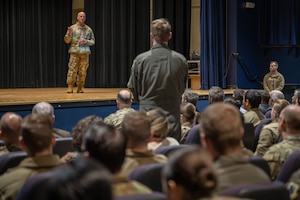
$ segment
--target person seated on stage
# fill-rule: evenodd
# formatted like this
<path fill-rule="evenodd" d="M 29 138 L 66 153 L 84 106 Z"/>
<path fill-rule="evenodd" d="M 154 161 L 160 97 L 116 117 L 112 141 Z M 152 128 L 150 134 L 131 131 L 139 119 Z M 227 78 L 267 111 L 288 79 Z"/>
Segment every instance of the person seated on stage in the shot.
<path fill-rule="evenodd" d="M 280 114 L 279 119 L 280 119 L 279 124 L 279 129 L 284 140 L 279 143 L 272 145 L 264 155 L 263 157 L 268 163 L 270 167 L 271 176 L 273 180 L 276 178 L 282 167 L 282 166 L 289 155 L 296 151 L 300 151 L 300 107 L 296 105 L 289 105 L 283 109 Z"/>
<path fill-rule="evenodd" d="M 278 62 L 276 61 L 271 61 L 269 67 L 270 72 L 265 75 L 263 79 L 263 86 L 265 91 L 269 92 L 273 90 L 279 90 L 281 91 L 284 87 L 285 83 L 285 79 L 283 75 L 282 74 L 278 72 Z"/>
<path fill-rule="evenodd" d="M 21 124 L 21 129 L 20 144 L 22 148 L 28 155 L 17 167 L 10 169 L 6 172 L 0 176 L 0 199 L 14 199 L 26 180 L 35 175 L 39 173 L 52 170 L 55 167 L 62 163 L 60 160 L 58 155 L 53 155 L 53 147 L 55 144 L 55 137 L 52 131 L 52 124 L 48 117 L 42 114 L 28 114 L 23 120 Z"/>
<path fill-rule="evenodd" d="M 271 110 L 272 108 L 272 107 L 269 103 L 270 97 L 270 93 L 264 90 L 259 90 L 259 92 L 261 96 L 261 102 L 259 106 L 259 109 L 265 116 L 266 112 L 267 112 Z"/>
<path fill-rule="evenodd" d="M 154 150 L 160 147 L 165 146 L 179 145 L 178 141 L 172 137 L 168 137 L 169 128 L 167 127 L 169 126 L 167 118 L 165 114 L 162 109 L 158 108 L 154 109 L 147 112 L 147 116 L 148 116 L 151 122 L 151 135 L 150 140 L 148 144 L 148 148 Z"/>
<path fill-rule="evenodd" d="M 282 110 L 290 104 L 287 100 L 283 99 L 280 99 L 274 104 L 272 109 L 271 116 L 272 120 L 271 123 L 265 125 L 262 129 L 259 135 L 258 145 L 254 154 L 257 156 L 263 156 L 268 149 L 273 145 L 277 143 L 280 136 L 279 127 L 279 123 L 280 119 L 279 117 Z"/>
<path fill-rule="evenodd" d="M 64 162 L 69 162 L 76 159 L 79 154 L 80 154 L 81 150 L 81 148 L 82 140 L 87 128 L 92 124 L 95 123 L 102 122 L 103 120 L 102 118 L 95 115 L 91 115 L 86 117 L 85 117 L 78 121 L 76 125 L 73 127 L 72 136 L 72 143 L 73 147 L 77 150 L 74 152 L 66 152 L 66 155 L 65 155 L 60 159 Z"/>
<path fill-rule="evenodd" d="M 117 129 L 110 125 L 106 124 L 102 122 L 94 123 L 86 130 L 83 138 L 82 147 L 83 156 L 89 157 L 95 159 L 101 163 L 111 172 L 113 176 L 112 180 L 114 196 L 120 196 L 132 194 L 141 194 L 152 193 L 151 189 L 140 183 L 136 181 L 130 181 L 121 171 L 122 164 L 124 163 L 126 151 L 126 140 L 124 135 Z"/>
<path fill-rule="evenodd" d="M 125 115 L 130 112 L 135 111 L 133 110 L 135 109 L 131 108 L 132 102 L 132 96 L 131 92 L 125 89 L 118 92 L 116 100 L 118 110 L 114 113 L 111 114 L 105 118 L 104 117 L 104 122 L 113 126 L 119 129 L 121 128 L 121 124 Z"/>
<path fill-rule="evenodd" d="M 43 114 L 47 116 L 48 116 L 52 123 L 53 126 L 55 122 L 54 108 L 50 103 L 46 102 L 40 102 L 36 104 L 35 104 L 32 110 L 32 113 L 38 113 Z M 53 133 L 54 133 L 56 137 L 71 137 L 71 135 L 68 131 L 56 128 L 53 128 Z"/>
<path fill-rule="evenodd" d="M 260 93 L 256 90 L 250 89 L 245 92 L 243 103 L 244 107 L 247 111 L 247 112 L 243 114 L 244 118 L 244 122 L 248 122 L 252 123 L 255 128 L 258 124 L 259 124 L 262 119 L 265 119 L 265 115 L 260 111 L 258 107 L 261 102 L 261 97 Z"/>
<path fill-rule="evenodd" d="M 159 154 L 155 154 L 153 150 L 148 150 L 148 144 L 151 134 L 150 135 L 151 129 L 151 123 L 149 117 L 144 113 L 140 111 L 135 111 L 129 113 L 124 117 L 121 129 L 121 131 L 125 136 L 127 141 L 126 150 L 126 158 L 124 163 L 122 167 L 122 171 L 125 175 L 129 175 L 132 171 L 132 170 L 141 165 L 149 164 L 154 163 L 167 163 L 167 158 L 163 155 Z"/>
<path fill-rule="evenodd" d="M 249 158 L 242 153 L 241 140 L 243 136 L 244 129 L 239 110 L 234 106 L 227 103 L 216 103 L 207 107 L 202 113 L 202 117 L 200 123 L 201 138 L 203 146 L 211 153 L 215 161 L 214 164 L 217 176 L 219 180 L 218 189 L 219 192 L 230 187 L 243 184 L 271 182 L 269 176 L 261 169 L 250 163 Z"/>
<path fill-rule="evenodd" d="M 162 173 L 162 184 L 168 200 L 198 200 L 202 199 L 211 200 L 232 200 L 238 198 L 230 197 L 218 197 L 217 192 L 218 179 L 215 172 L 213 168 L 213 159 L 209 152 L 206 151 L 206 150 L 196 146 L 191 146 L 179 151 L 178 151 L 171 155 L 168 161 L 164 167 Z"/>
<path fill-rule="evenodd" d="M 15 113 L 11 112 L 8 112 L 2 115 L 0 122 L 0 139 L 4 141 L 4 146 L 0 146 L 0 156 L 14 151 L 22 151 L 22 150 L 19 143 L 19 138 L 21 131 L 21 125 L 22 117 L 19 115 Z"/>
<path fill-rule="evenodd" d="M 209 90 L 208 98 L 209 100 L 209 104 L 215 103 L 218 102 L 223 102 L 224 98 L 225 98 L 225 94 L 223 89 L 217 86 L 212 86 Z"/>
<path fill-rule="evenodd" d="M 200 115 L 196 110 L 195 106 L 193 104 L 189 103 L 182 103 L 180 107 L 180 114 L 181 130 L 181 134 L 180 143 L 183 144 L 184 144 L 187 136 L 190 130 L 194 125 L 198 124 L 200 119 Z"/>

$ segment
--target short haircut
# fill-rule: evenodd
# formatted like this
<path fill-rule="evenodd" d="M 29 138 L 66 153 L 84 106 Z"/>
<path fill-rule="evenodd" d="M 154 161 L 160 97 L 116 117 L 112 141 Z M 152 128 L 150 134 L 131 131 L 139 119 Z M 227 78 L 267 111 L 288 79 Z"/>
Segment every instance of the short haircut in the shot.
<path fill-rule="evenodd" d="M 126 93 L 127 89 L 126 91 L 122 90 L 120 91 L 119 91 L 117 95 L 117 99 L 121 102 L 125 104 L 129 104 L 132 100 L 132 97 L 131 92 L 128 91 L 128 93 Z"/>
<path fill-rule="evenodd" d="M 294 92 L 295 97 L 298 98 L 300 97 L 300 89 L 296 89 Z"/>
<path fill-rule="evenodd" d="M 224 100 L 225 96 L 223 89 L 217 86 L 212 86 L 209 90 L 209 94 L 208 94 L 210 99 L 215 103 L 216 102 L 220 102 Z"/>
<path fill-rule="evenodd" d="M 36 152 L 37 153 L 49 148 L 52 142 L 52 124 L 48 117 L 45 115 L 37 113 L 33 113 L 35 114 L 30 114 L 26 116 L 23 120 L 21 124 L 21 134 L 23 138 L 24 143 L 29 150 L 34 156 Z"/>
<path fill-rule="evenodd" d="M 153 20 L 151 24 L 151 30 L 152 34 L 154 37 L 157 43 L 162 43 L 167 42 L 171 33 L 171 26 L 168 20 L 164 18 L 160 18 L 160 19 Z"/>
<path fill-rule="evenodd" d="M 259 92 L 257 91 L 259 90 L 255 90 L 251 89 L 249 91 L 248 89 L 245 93 L 245 100 L 248 100 L 250 105 L 251 105 L 251 108 L 258 108 L 261 102 L 261 96 Z"/>
<path fill-rule="evenodd" d="M 196 108 L 197 104 L 197 103 L 199 99 L 199 95 L 197 93 L 190 89 L 185 89 L 185 92 L 183 94 L 183 101 L 184 99 L 186 103 L 187 102 L 192 103 Z"/>
<path fill-rule="evenodd" d="M 5 135 L 5 137 L 10 139 L 13 140 L 18 140 L 19 137 L 21 132 L 21 127 L 22 117 L 19 115 L 15 113 L 11 112 L 8 112 L 2 115 L 0 122 L 0 130 L 1 130 L 3 135 Z"/>
<path fill-rule="evenodd" d="M 52 105 L 50 103 L 46 102 L 40 102 L 36 104 L 35 104 L 32 110 L 32 113 L 36 113 L 43 114 L 49 117 L 50 118 L 54 117 L 54 109 Z"/>
<path fill-rule="evenodd" d="M 83 139 L 82 146 L 82 151 L 87 151 L 91 157 L 102 163 L 105 166 L 113 173 L 116 173 L 120 171 L 125 158 L 126 148 L 126 143 L 125 136 L 112 126 L 104 123 L 105 122 L 99 122 L 93 124 L 87 129 Z"/>
<path fill-rule="evenodd" d="M 286 100 L 284 99 L 280 99 L 278 100 L 274 103 L 274 104 L 272 108 L 277 114 L 277 116 L 278 118 L 283 109 L 289 105 L 291 104 Z"/>
<path fill-rule="evenodd" d="M 183 196 L 181 199 L 190 200 L 199 199 L 205 197 L 211 197 L 216 192 L 217 182 L 217 178 L 214 170 L 212 166 L 213 159 L 210 154 L 206 150 L 196 146 L 189 146 L 185 148 L 180 150 L 171 155 L 163 170 L 163 176 L 162 174 L 163 181 L 173 181 L 184 189 Z"/>
<path fill-rule="evenodd" d="M 261 102 L 264 103 L 268 104 L 269 102 L 270 97 L 270 93 L 264 90 L 259 90 L 261 97 Z"/>
<path fill-rule="evenodd" d="M 243 126 L 240 113 L 238 109 L 234 106 L 226 103 L 214 103 L 209 106 L 203 111 L 202 116 L 200 123 L 200 129 L 201 133 L 205 135 L 211 141 L 215 148 L 221 155 L 224 154 L 227 148 L 240 146 L 240 142 L 242 138 L 242 134 Z"/>
<path fill-rule="evenodd" d="M 158 108 L 156 109 L 154 109 L 147 112 L 147 116 L 149 117 L 151 124 L 151 132 L 153 132 L 153 135 L 154 137 L 163 139 L 167 137 L 169 130 L 169 126 L 167 118 L 165 114 L 162 109 Z"/>
<path fill-rule="evenodd" d="M 236 99 L 240 100 L 241 104 L 243 101 L 243 100 L 245 92 L 243 89 L 234 89 L 233 92 L 233 97 Z"/>
<path fill-rule="evenodd" d="M 273 90 L 271 91 L 270 92 L 270 98 L 273 102 L 279 99 L 284 99 L 285 97 L 283 93 L 279 90 Z"/>
<path fill-rule="evenodd" d="M 300 131 L 300 107 L 296 105 L 288 105 L 287 107 L 282 110 L 281 114 L 289 129 Z"/>
<path fill-rule="evenodd" d="M 125 136 L 127 140 L 128 141 L 132 141 L 130 142 L 139 144 L 137 143 L 147 142 L 147 141 L 150 136 L 151 125 L 150 120 L 147 115 L 143 112 L 139 111 L 134 111 L 125 115 L 124 119 L 123 119 L 121 131 Z"/>
<path fill-rule="evenodd" d="M 239 99 L 232 97 L 227 97 L 224 99 L 224 103 L 228 103 L 235 106 L 236 107 L 238 108 L 236 109 L 240 109 L 240 108 L 242 104 L 242 103 Z"/>

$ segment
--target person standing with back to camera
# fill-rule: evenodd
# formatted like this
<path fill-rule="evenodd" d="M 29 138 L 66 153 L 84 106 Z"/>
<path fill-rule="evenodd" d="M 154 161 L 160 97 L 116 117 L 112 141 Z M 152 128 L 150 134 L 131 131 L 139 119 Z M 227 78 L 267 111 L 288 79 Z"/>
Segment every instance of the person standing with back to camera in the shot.
<path fill-rule="evenodd" d="M 273 90 L 280 90 L 280 91 L 284 88 L 285 80 L 283 75 L 277 71 L 278 69 L 278 62 L 276 61 L 271 61 L 270 64 L 270 69 L 269 67 L 270 72 L 265 75 L 263 81 L 264 90 L 268 91 L 269 92 Z"/>
<path fill-rule="evenodd" d="M 77 16 L 77 22 L 68 28 L 66 34 L 64 38 L 65 43 L 70 44 L 69 52 L 70 56 L 68 67 L 67 81 L 68 87 L 67 93 L 73 93 L 73 87 L 77 79 L 77 93 L 84 93 L 83 89 L 85 82 L 87 70 L 89 66 L 89 55 L 91 54 L 90 47 L 95 44 L 95 39 L 94 34 L 92 30 L 89 26 L 85 24 L 86 16 L 85 12 L 79 12 Z"/>
<path fill-rule="evenodd" d="M 132 92 L 135 100 L 139 106 L 139 110 L 146 112 L 159 107 L 163 109 L 167 117 L 170 127 L 170 131 L 168 136 L 174 137 L 179 141 L 181 133 L 180 118 L 180 107 L 181 97 L 184 91 L 188 75 L 188 66 L 185 57 L 179 53 L 170 49 L 168 46 L 168 42 L 172 37 L 171 26 L 167 19 L 161 18 L 153 21 L 151 25 L 151 31 L 150 35 L 153 47 L 148 51 L 137 56 L 133 62 L 129 81 L 127 85 Z"/>

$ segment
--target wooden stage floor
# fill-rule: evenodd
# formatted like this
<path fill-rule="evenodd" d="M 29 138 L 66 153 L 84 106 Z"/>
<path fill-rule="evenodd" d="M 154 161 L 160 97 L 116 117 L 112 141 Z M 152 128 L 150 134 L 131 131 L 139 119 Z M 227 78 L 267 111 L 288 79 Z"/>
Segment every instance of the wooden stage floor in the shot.
<path fill-rule="evenodd" d="M 33 104 L 38 102 L 45 101 L 51 103 L 62 103 L 83 102 L 107 101 L 115 100 L 117 92 L 124 88 L 84 88 L 85 93 L 66 93 L 67 88 L 18 88 L 16 89 L 0 89 L 0 106 L 22 105 Z M 208 90 L 193 90 L 199 94 L 199 97 L 207 98 Z M 225 89 L 225 94 L 232 94 L 233 90 L 229 89 Z M 73 89 L 76 91 L 76 88 Z"/>

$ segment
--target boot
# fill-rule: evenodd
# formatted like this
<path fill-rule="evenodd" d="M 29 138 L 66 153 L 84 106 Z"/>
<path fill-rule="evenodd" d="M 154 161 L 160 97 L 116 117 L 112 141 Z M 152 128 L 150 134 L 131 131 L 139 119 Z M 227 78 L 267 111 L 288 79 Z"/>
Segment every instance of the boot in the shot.
<path fill-rule="evenodd" d="M 67 94 L 68 93 L 73 93 L 73 85 L 72 84 L 68 84 Z"/>
<path fill-rule="evenodd" d="M 83 88 L 83 86 L 79 85 L 77 89 L 77 93 L 84 93 Z"/>

